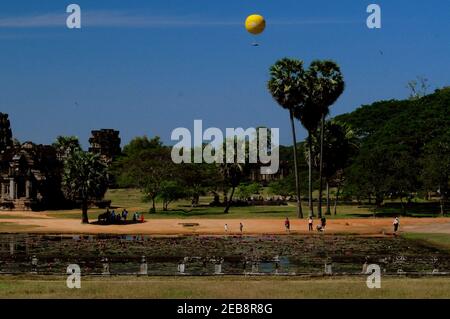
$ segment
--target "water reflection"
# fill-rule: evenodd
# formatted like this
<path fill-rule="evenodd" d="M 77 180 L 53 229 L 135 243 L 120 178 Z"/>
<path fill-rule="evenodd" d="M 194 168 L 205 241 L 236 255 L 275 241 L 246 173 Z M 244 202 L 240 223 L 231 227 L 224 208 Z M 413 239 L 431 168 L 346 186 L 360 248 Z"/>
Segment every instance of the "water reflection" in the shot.
<path fill-rule="evenodd" d="M 333 236 L 329 238 L 311 236 L 223 237 L 192 236 L 178 237 L 154 237 L 146 235 L 94 235 L 80 234 L 68 235 L 0 234 L 0 273 L 11 273 L 65 274 L 68 264 L 78 264 L 83 274 L 104 274 L 177 275 L 181 274 L 198 275 L 257 274 L 321 274 L 325 272 L 360 274 L 364 263 L 378 263 L 386 273 L 411 272 L 444 273 L 449 272 L 450 259 L 447 253 L 419 245 L 413 246 L 410 242 L 400 238 L 392 239 L 373 239 L 344 236 Z"/>

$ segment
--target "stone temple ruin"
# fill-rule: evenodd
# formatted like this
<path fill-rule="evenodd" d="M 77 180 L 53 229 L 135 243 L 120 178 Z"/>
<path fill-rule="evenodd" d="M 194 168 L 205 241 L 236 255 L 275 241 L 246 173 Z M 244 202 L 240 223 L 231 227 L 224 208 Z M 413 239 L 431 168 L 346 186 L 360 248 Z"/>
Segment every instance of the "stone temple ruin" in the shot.
<path fill-rule="evenodd" d="M 20 143 L 13 140 L 10 122 L 7 114 L 0 113 L 0 185 L 1 189 L 0 198 L 0 209 L 7 210 L 31 210 L 54 209 L 72 207 L 76 204 L 65 199 L 61 186 L 63 163 L 57 156 L 57 150 L 52 145 L 38 145 L 31 142 Z M 109 130 L 92 131 L 92 136 L 90 140 L 91 146 L 89 151 L 100 154 L 101 158 L 108 164 L 112 162 L 112 158 L 121 153 L 119 131 Z"/>

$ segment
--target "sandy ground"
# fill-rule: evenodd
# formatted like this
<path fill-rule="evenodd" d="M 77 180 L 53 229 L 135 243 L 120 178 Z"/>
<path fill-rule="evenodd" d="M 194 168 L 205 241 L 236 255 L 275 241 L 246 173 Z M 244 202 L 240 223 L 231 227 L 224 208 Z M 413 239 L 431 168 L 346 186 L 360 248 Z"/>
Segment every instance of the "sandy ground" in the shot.
<path fill-rule="evenodd" d="M 15 218 L 13 217 L 22 218 L 39 218 L 37 219 L 46 218 L 52 218 L 52 217 L 47 215 L 47 214 L 38 213 L 30 211 L 2 211 L 0 214 L 3 214 L 9 217 Z"/>
<path fill-rule="evenodd" d="M 244 234 L 248 235 L 277 234 L 286 234 L 283 219 L 165 219 L 157 219 L 147 220 L 144 224 L 112 225 L 81 224 L 78 219 L 46 218 L 26 218 L 23 214 L 20 218 L 8 218 L 0 219 L 0 232 L 62 233 L 77 233 L 96 234 L 100 233 L 119 234 L 179 235 L 191 234 L 218 235 L 230 235 L 239 234 L 239 223 L 242 222 L 244 226 Z M 388 235 L 393 233 L 392 218 L 354 218 L 352 219 L 328 219 L 325 233 L 332 234 L 344 233 L 366 235 Z M 450 218 L 401 218 L 400 231 L 407 232 L 436 233 L 450 233 Z M 299 234 L 308 233 L 307 220 L 291 219 L 291 234 Z M 195 226 L 183 226 L 188 223 L 199 224 Z M 228 224 L 228 233 L 224 229 L 224 224 Z M 2 227 L 2 223 L 9 223 Z"/>

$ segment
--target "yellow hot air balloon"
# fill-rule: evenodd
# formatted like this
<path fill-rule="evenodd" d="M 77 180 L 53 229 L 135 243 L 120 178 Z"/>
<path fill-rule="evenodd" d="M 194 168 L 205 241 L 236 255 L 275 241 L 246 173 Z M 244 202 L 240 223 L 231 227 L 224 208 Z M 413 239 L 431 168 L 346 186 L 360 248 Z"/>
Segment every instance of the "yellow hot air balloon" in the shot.
<path fill-rule="evenodd" d="M 260 15 L 256 14 L 252 14 L 246 18 L 245 25 L 246 30 L 250 33 L 256 35 L 257 35 L 263 32 L 265 28 L 266 24 L 264 17 Z"/>

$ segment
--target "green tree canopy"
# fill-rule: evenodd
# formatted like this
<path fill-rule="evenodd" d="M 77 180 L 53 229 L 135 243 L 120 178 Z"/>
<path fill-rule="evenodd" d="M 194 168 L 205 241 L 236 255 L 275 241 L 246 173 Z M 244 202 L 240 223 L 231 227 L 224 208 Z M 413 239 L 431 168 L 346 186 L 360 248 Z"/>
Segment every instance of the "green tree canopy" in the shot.
<path fill-rule="evenodd" d="M 66 197 L 72 200 L 80 200 L 82 203 L 82 223 L 89 223 L 87 211 L 89 202 L 90 200 L 102 198 L 106 192 L 108 183 L 106 166 L 100 159 L 98 155 L 78 150 L 73 152 L 69 158 L 65 161 L 62 183 L 64 193 Z"/>

